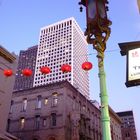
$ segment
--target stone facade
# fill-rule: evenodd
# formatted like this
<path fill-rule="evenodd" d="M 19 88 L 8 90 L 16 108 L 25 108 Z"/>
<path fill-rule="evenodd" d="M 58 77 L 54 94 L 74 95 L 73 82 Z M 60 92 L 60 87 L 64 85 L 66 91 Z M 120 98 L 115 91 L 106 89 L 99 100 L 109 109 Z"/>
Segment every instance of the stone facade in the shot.
<path fill-rule="evenodd" d="M 27 90 L 17 91 L 13 92 L 13 104 L 11 107 L 11 111 L 9 115 L 9 122 L 8 127 L 10 132 L 22 140 L 102 140 L 101 121 L 100 115 L 101 115 L 100 109 L 96 107 L 93 103 L 84 96 L 75 88 L 67 81 L 64 81 L 56 83 L 32 88 Z M 117 128 L 121 124 L 111 110 L 111 112 L 115 123 L 111 123 L 113 124 L 117 123 Z M 120 135 L 114 140 L 122 140 Z M 114 134 L 116 129 L 113 130 Z"/>
<path fill-rule="evenodd" d="M 1 45 L 0 48 L 0 140 L 8 139 L 8 138 L 10 134 L 6 133 L 6 126 L 9 112 L 10 106 L 12 95 L 13 85 L 14 85 L 15 73 L 17 65 L 16 57 L 14 56 L 10 53 L 4 48 Z M 10 76 L 11 77 L 6 77 L 3 72 L 4 72 L 5 69 L 12 69 L 12 70 L 14 74 L 14 75 Z M 12 137 L 11 135 L 10 137 Z"/>
<path fill-rule="evenodd" d="M 109 107 L 110 120 L 111 132 L 111 140 L 123 140 L 122 137 L 121 126 L 122 122 L 118 115 L 110 108 L 112 107 Z"/>

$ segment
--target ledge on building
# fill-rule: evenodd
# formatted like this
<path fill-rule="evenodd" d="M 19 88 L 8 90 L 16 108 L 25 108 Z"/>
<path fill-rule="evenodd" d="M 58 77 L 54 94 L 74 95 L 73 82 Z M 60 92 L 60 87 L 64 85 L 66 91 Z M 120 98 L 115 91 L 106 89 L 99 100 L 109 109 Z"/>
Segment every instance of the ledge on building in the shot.
<path fill-rule="evenodd" d="M 21 140 L 16 137 L 7 132 L 2 133 L 1 131 L 0 134 L 0 140 Z"/>
<path fill-rule="evenodd" d="M 16 57 L 15 57 L 3 47 L 0 45 L 0 56 L 4 57 L 5 59 L 11 63 L 13 63 L 16 59 Z"/>

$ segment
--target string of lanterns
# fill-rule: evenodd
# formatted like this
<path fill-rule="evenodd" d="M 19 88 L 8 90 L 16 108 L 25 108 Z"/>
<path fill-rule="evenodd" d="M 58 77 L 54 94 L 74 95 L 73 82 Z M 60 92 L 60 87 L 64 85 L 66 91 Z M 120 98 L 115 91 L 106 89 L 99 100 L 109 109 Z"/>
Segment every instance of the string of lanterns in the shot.
<path fill-rule="evenodd" d="M 82 65 L 82 69 L 86 71 L 90 70 L 91 68 L 92 70 L 92 63 L 90 62 L 84 62 Z M 43 74 L 49 74 L 51 71 L 49 67 L 43 66 L 45 67 L 40 68 L 40 70 L 42 73 Z M 7 70 L 3 70 L 5 71 L 3 72 L 6 77 L 9 77 L 13 75 L 13 73 L 11 69 L 5 69 Z M 25 76 L 28 76 L 26 75 L 31 76 L 32 74 L 32 72 L 29 68 L 28 70 L 26 69 L 25 68 L 23 72 L 22 70 L 22 74 Z M 68 72 L 66 71 L 70 72 L 71 71 L 71 67 L 69 64 L 70 68 L 64 68 L 67 67 L 68 64 L 64 64 L 67 66 L 64 67 L 63 65 L 63 69 L 61 65 L 61 71 L 64 72 Z M 114 52 L 118 51 L 118 49 L 116 50 L 109 50 L 105 52 Z M 87 54 L 90 55 L 95 54 L 97 53 L 89 53 L 91 54 Z M 68 69 L 70 70 L 67 70 Z M 29 71 L 30 70 L 30 73 Z"/>
<path fill-rule="evenodd" d="M 68 64 L 64 64 L 62 65 L 60 70 L 64 73 L 72 72 L 71 71 L 71 66 Z M 93 67 L 91 62 L 84 62 L 82 65 L 82 69 L 86 71 L 90 70 L 91 68 L 92 70 L 92 66 Z M 51 69 L 49 68 L 50 67 L 44 66 L 40 68 L 40 72 L 43 74 L 47 74 L 51 73 Z M 27 68 L 22 70 L 22 74 L 27 77 L 31 76 L 32 74 L 32 70 Z M 3 70 L 5 71 L 3 72 L 6 77 L 9 77 L 13 75 L 13 71 L 10 69 L 5 69 L 7 70 Z"/>

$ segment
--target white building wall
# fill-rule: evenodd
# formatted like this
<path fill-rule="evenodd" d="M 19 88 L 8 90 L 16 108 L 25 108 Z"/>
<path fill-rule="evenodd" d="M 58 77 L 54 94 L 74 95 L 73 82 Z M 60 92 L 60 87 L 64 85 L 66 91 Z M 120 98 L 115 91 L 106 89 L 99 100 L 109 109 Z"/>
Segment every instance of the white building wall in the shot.
<path fill-rule="evenodd" d="M 83 62 L 87 61 L 87 47 L 86 49 L 87 44 L 85 40 L 85 38 L 82 31 L 74 19 L 75 18 L 69 18 L 64 20 L 50 25 L 45 27 L 41 28 L 40 33 L 38 49 L 37 56 L 35 72 L 34 81 L 34 85 L 32 86 L 37 86 L 47 84 L 64 80 L 68 81 L 77 88 L 82 93 L 88 97 L 89 95 L 88 88 L 88 77 L 87 73 L 82 70 L 81 66 Z M 63 64 L 67 64 L 71 65 L 72 69 L 72 71 L 68 73 L 63 73 L 60 69 Z M 41 66 L 47 66 L 51 68 L 51 73 L 50 73 L 46 75 L 42 75 L 40 71 L 39 72 Z"/>
<path fill-rule="evenodd" d="M 79 26 L 74 19 L 73 24 L 73 79 L 74 77 L 73 81 L 73 85 L 84 95 L 88 98 L 89 98 L 89 87 L 88 72 L 83 70 L 82 67 L 82 63 L 86 61 L 88 61 L 88 57 L 87 56 L 88 52 L 87 47 L 87 43 L 84 36 L 82 31 Z"/>

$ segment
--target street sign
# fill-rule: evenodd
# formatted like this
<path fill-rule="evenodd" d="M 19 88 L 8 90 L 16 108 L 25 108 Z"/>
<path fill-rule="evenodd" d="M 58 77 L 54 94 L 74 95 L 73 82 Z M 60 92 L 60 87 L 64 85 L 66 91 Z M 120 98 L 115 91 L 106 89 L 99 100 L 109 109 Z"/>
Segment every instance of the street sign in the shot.
<path fill-rule="evenodd" d="M 128 53 L 128 81 L 131 81 L 140 79 L 140 48 L 136 48 L 138 49 L 129 50 Z"/>
<path fill-rule="evenodd" d="M 140 41 L 135 41 L 137 42 L 131 42 L 119 43 L 120 48 L 121 50 L 121 54 L 122 56 L 126 55 L 127 56 L 126 71 L 126 81 L 125 85 L 128 87 L 130 87 L 140 85 Z"/>

